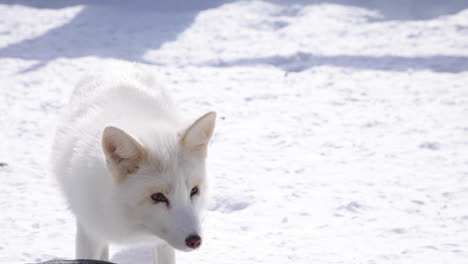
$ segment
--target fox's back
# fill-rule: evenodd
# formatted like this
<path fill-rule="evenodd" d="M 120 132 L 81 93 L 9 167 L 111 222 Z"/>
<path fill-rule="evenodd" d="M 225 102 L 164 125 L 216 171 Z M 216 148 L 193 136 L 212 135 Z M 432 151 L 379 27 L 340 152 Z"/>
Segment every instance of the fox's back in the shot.
<path fill-rule="evenodd" d="M 88 113 L 98 112 L 102 115 L 111 115 L 101 117 L 111 119 L 113 113 L 121 113 L 127 111 L 137 112 L 141 115 L 145 115 L 149 113 L 155 118 L 163 118 L 170 117 L 174 114 L 174 107 L 172 101 L 163 87 L 156 82 L 153 74 L 142 68 L 137 64 L 128 64 L 112 64 L 111 67 L 97 73 L 88 75 L 81 79 L 72 93 L 69 103 L 65 111 L 63 123 L 73 123 L 78 120 L 88 117 Z"/>

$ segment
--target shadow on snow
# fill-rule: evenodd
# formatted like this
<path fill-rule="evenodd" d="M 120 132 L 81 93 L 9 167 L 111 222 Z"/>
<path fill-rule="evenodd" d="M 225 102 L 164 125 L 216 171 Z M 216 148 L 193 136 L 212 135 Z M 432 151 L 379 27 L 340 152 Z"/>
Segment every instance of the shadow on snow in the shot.
<path fill-rule="evenodd" d="M 111 1 L 93 0 L 66 1 L 62 0 L 20 0 L 16 1 L 0 0 L 0 4 L 10 4 L 23 5 L 39 8 L 58 9 L 80 5 L 84 6 L 82 11 L 68 23 L 51 30 L 40 36 L 10 45 L 0 50 L 0 58 L 17 58 L 40 61 L 24 71 L 31 71 L 37 69 L 58 58 L 76 58 L 90 56 L 113 58 L 152 64 L 143 59 L 144 53 L 148 50 L 158 49 L 166 42 L 175 40 L 179 34 L 191 25 L 199 12 L 230 2 L 230 0 L 200 0 L 194 1 L 174 0 L 170 1 L 158 0 Z M 226 66 L 256 64 L 272 64 L 288 71 L 301 71 L 307 68 L 322 65 L 402 71 L 409 69 L 429 69 L 442 72 L 458 72 L 468 70 L 468 58 L 463 56 L 438 56 L 416 57 L 386 56 L 379 57 L 367 56 L 319 56 L 311 54 L 298 53 L 290 56 L 249 59 L 242 59 L 211 66 Z M 329 3 L 373 9 L 381 13 L 383 20 L 402 19 L 429 19 L 448 14 L 453 14 L 468 7 L 468 1 L 462 0 L 445 1 L 439 0 L 397 0 L 393 1 L 381 0 L 335 0 L 319 1 L 293 0 L 289 1 L 279 0 L 268 1 L 286 7 L 295 5 L 296 9 L 306 5 Z M 156 10 L 160 12 L 145 12 Z"/>
<path fill-rule="evenodd" d="M 222 67 L 244 66 L 267 65 L 271 65 L 282 69 L 288 72 L 300 72 L 318 66 L 331 66 L 352 68 L 359 69 L 365 69 L 394 71 L 423 70 L 431 70 L 437 72 L 459 73 L 458 72 L 468 71 L 468 56 L 447 56 L 443 55 L 423 56 L 410 57 L 400 56 L 376 56 L 354 55 L 344 55 L 324 56 L 307 53 L 303 53 L 299 52 L 288 56 L 276 56 L 256 58 L 248 58 L 229 61 L 225 61 L 209 64 L 203 66 Z"/>
<path fill-rule="evenodd" d="M 180 0 L 164 1 L 160 0 L 110 1 L 90 1 L 40 0 L 30 1 L 22 0 L 13 2 L 6 0 L 0 0 L 0 4 L 13 4 L 31 6 L 37 8 L 59 9 L 74 6 L 84 5 L 83 9 L 68 23 L 48 31 L 40 36 L 10 45 L 0 50 L 0 57 L 7 58 L 16 58 L 40 61 L 28 69 L 32 70 L 41 67 L 58 58 L 76 58 L 90 56 L 109 58 L 114 58 L 145 63 L 142 58 L 146 50 L 157 49 L 164 43 L 176 39 L 178 35 L 191 25 L 197 14 L 204 9 L 214 8 L 228 1 L 225 0 L 208 0 L 186 1 Z M 145 12 L 156 10 L 160 12 Z"/>

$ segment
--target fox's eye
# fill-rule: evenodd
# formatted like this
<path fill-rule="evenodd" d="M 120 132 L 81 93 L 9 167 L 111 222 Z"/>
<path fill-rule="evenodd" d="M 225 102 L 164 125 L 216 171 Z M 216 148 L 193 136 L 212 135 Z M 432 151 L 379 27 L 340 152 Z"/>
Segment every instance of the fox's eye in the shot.
<path fill-rule="evenodd" d="M 197 194 L 198 194 L 199 191 L 197 186 L 196 186 L 194 187 L 193 187 L 191 191 L 190 196 L 191 197 Z"/>
<path fill-rule="evenodd" d="M 165 202 L 168 206 L 169 204 L 169 200 L 161 193 L 156 193 L 152 195 L 151 196 L 152 200 L 154 200 L 156 202 Z"/>

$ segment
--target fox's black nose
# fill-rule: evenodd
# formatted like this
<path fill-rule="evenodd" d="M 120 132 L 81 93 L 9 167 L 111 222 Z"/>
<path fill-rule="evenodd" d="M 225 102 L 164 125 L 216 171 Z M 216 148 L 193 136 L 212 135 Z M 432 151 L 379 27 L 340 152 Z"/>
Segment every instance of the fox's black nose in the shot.
<path fill-rule="evenodd" d="M 187 246 L 193 249 L 194 249 L 198 248 L 201 244 L 202 241 L 200 236 L 198 235 L 191 235 L 186 238 L 186 242 Z"/>

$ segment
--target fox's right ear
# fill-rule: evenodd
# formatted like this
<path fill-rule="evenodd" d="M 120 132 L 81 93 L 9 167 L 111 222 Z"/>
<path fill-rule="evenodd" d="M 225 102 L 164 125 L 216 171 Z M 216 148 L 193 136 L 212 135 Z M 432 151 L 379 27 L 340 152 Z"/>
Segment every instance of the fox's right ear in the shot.
<path fill-rule="evenodd" d="M 102 145 L 106 160 L 109 168 L 117 179 L 117 180 L 121 180 L 125 178 L 125 176 L 137 170 L 139 164 L 143 158 L 145 153 L 144 149 L 141 144 L 121 129 L 111 126 L 109 126 L 104 129 L 102 137 Z"/>
<path fill-rule="evenodd" d="M 207 145 L 213 134 L 215 126 L 216 116 L 216 112 L 209 112 L 198 119 L 188 128 L 179 134 L 180 140 L 182 145 L 185 149 L 201 158 L 205 158 L 207 154 Z"/>

